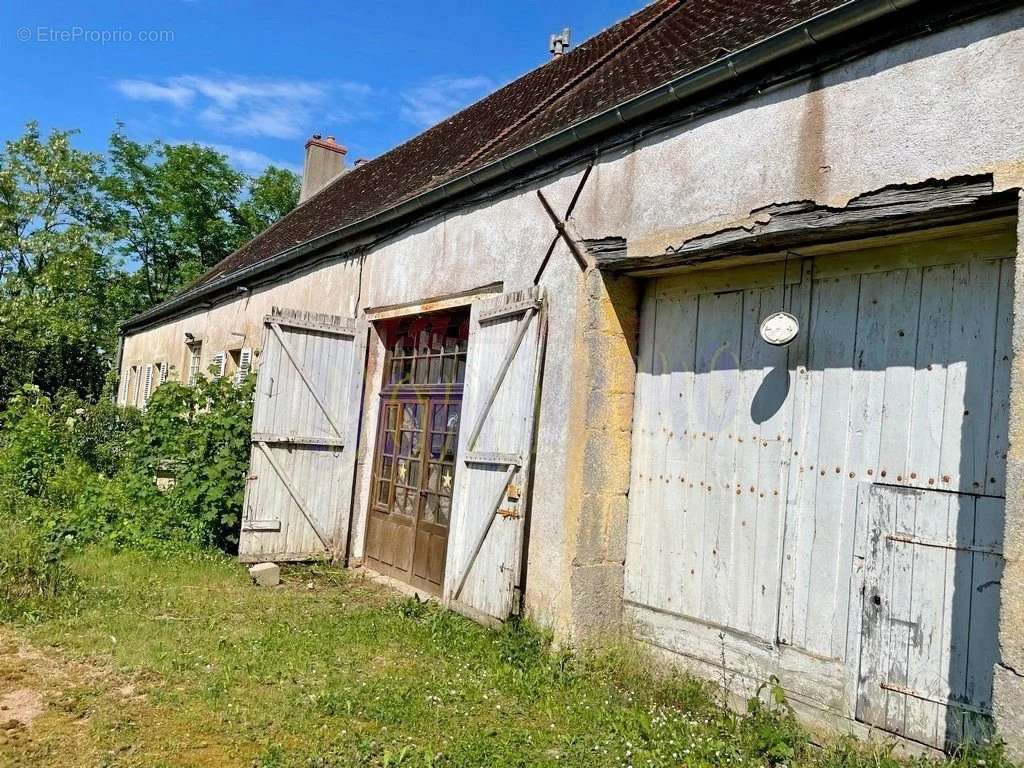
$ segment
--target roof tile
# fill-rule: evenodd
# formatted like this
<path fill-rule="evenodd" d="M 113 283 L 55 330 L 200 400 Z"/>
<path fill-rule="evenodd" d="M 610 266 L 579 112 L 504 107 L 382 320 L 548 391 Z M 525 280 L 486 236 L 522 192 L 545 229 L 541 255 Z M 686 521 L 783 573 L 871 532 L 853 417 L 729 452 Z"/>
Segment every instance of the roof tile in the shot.
<path fill-rule="evenodd" d="M 814 16 L 844 4 L 845 0 L 658 0 L 563 55 L 552 60 L 392 150 L 352 169 L 198 278 L 188 290 L 270 258 L 293 247 L 401 203 L 621 103 Z"/>

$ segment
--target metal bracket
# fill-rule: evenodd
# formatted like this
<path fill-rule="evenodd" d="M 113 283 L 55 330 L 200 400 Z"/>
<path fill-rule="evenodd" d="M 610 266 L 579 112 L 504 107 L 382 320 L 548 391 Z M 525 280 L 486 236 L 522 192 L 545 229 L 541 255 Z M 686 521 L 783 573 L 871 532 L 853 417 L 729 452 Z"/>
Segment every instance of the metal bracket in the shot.
<path fill-rule="evenodd" d="M 911 689 L 905 686 L 887 682 L 882 682 L 879 687 L 884 690 L 901 694 L 924 701 L 950 707 L 985 716 L 992 716 L 991 710 L 975 706 L 952 698 L 935 696 Z"/>
<path fill-rule="evenodd" d="M 920 546 L 970 552 L 974 552 L 1002 557 L 1003 553 L 1001 549 L 974 545 L 960 544 L 952 542 L 922 538 L 908 534 L 889 534 L 884 538 L 888 541 L 911 544 Z"/>

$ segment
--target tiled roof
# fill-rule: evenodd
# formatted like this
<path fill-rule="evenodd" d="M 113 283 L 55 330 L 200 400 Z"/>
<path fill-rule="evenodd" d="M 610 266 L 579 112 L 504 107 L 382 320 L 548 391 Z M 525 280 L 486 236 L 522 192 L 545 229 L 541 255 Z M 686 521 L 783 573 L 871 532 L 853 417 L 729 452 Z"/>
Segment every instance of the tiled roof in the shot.
<path fill-rule="evenodd" d="M 843 4 L 847 0 L 658 0 L 563 55 L 532 71 L 389 152 L 352 169 L 200 277 L 189 290 L 257 264 L 291 248 L 392 207 L 472 171 L 707 64 Z"/>

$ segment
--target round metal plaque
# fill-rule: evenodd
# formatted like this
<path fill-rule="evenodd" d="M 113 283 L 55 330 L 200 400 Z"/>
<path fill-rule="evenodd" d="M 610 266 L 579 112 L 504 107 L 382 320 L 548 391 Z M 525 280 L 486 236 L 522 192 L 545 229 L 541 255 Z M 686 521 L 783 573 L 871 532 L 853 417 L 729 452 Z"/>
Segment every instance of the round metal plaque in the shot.
<path fill-rule="evenodd" d="M 764 318 L 760 325 L 760 335 L 767 343 L 778 346 L 784 346 L 793 341 L 799 333 L 799 321 L 795 316 L 783 311 L 779 311 Z"/>

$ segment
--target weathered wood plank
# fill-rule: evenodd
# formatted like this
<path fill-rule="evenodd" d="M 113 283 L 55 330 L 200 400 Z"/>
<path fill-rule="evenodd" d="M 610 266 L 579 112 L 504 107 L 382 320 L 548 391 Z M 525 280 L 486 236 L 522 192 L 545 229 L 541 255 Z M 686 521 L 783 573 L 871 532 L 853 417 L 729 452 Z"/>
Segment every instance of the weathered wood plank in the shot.
<path fill-rule="evenodd" d="M 273 306 L 270 314 L 264 317 L 264 323 L 277 323 L 282 326 L 310 330 L 316 330 L 348 336 L 354 336 L 356 329 L 356 325 L 353 319 L 331 314 Z"/>
<path fill-rule="evenodd" d="M 277 337 L 282 349 L 295 367 L 295 369 L 307 387 L 315 402 L 323 412 L 338 437 L 344 437 L 345 433 L 333 411 L 332 406 L 326 403 L 323 396 L 311 378 L 297 352 L 293 350 L 291 346 L 285 338 L 278 323 L 272 323 L 271 327 Z"/>
<path fill-rule="evenodd" d="M 518 320 L 515 333 L 495 374 L 486 397 L 477 414 L 467 445 L 469 451 L 473 450 L 507 373 L 519 350 L 521 344 L 526 335 L 536 311 L 536 307 L 528 309 L 524 315 Z"/>
<path fill-rule="evenodd" d="M 515 588 L 519 585 L 523 531 L 529 502 L 528 485 L 544 339 L 543 293 L 537 287 L 475 302 L 471 311 L 469 348 L 462 410 L 477 416 L 472 430 L 460 430 L 458 452 L 459 470 L 455 475 L 444 589 L 444 600 L 456 608 L 474 611 L 504 620 L 513 609 Z M 482 314 L 512 307 L 526 301 L 530 304 L 481 322 Z M 518 492 L 510 495 L 509 486 L 516 485 Z"/>
<path fill-rule="evenodd" d="M 355 452 L 343 448 L 353 444 L 362 384 L 364 346 L 356 336 L 300 325 L 281 325 L 275 320 L 281 315 L 271 315 L 267 324 L 257 374 L 250 478 L 246 488 L 245 521 L 279 519 L 280 531 L 243 531 L 239 545 L 240 557 L 248 560 L 275 558 L 284 553 L 308 553 L 310 557 L 322 556 L 325 545 L 334 547 L 333 555 L 344 556 L 351 508 Z M 334 414 L 345 413 L 344 427 Z"/>
<path fill-rule="evenodd" d="M 301 512 L 325 548 L 330 548 L 330 542 L 326 534 L 320 527 L 312 513 L 308 504 L 302 494 L 292 481 L 287 472 L 278 462 L 273 455 L 272 451 L 266 443 L 257 443 L 281 481 L 283 485 L 292 497 Z"/>
<path fill-rule="evenodd" d="M 1001 260 L 996 300 L 997 305 L 991 398 L 991 407 L 985 476 L 988 482 L 986 492 L 991 495 L 1002 496 L 1006 495 L 1006 460 L 1009 446 L 1008 437 L 1010 390 L 1010 363 L 1012 355 L 1011 336 L 1013 325 L 1014 259 Z"/>
<path fill-rule="evenodd" d="M 301 446 L 317 446 L 337 448 L 343 448 L 345 444 L 345 438 L 313 437 L 291 434 L 279 434 L 256 432 L 252 434 L 252 440 L 274 444 Z"/>
<path fill-rule="evenodd" d="M 771 205 L 752 211 L 748 220 L 752 224 L 729 227 L 716 232 L 693 237 L 667 249 L 664 253 L 635 257 L 615 238 L 600 238 L 585 243 L 598 268 L 607 271 L 638 271 L 661 267 L 691 265 L 733 256 L 782 251 L 801 247 L 909 231 L 915 229 L 969 221 L 1015 212 L 1017 195 L 1010 193 L 995 193 L 991 176 L 971 176 L 911 185 L 890 186 L 860 195 L 841 208 L 827 207 L 807 200 Z"/>

